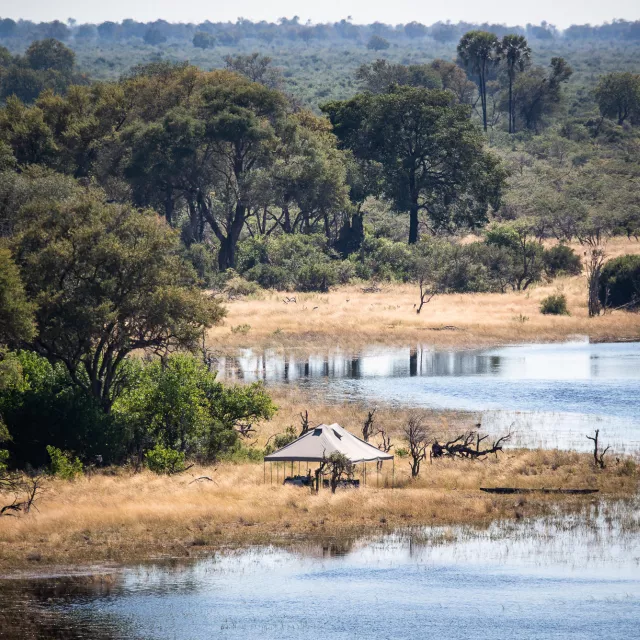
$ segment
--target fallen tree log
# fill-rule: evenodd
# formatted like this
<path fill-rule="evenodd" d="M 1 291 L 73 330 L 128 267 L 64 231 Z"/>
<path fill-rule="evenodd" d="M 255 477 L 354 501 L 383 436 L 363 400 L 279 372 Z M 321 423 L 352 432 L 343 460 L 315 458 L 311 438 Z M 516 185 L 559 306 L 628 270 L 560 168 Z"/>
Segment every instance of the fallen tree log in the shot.
<path fill-rule="evenodd" d="M 599 489 L 589 489 L 581 488 L 577 489 L 563 488 L 539 488 L 541 489 L 530 488 L 492 487 L 494 488 L 484 487 L 480 487 L 480 490 L 484 492 L 498 494 L 512 494 L 531 493 L 564 494 L 591 494 L 598 493 Z"/>

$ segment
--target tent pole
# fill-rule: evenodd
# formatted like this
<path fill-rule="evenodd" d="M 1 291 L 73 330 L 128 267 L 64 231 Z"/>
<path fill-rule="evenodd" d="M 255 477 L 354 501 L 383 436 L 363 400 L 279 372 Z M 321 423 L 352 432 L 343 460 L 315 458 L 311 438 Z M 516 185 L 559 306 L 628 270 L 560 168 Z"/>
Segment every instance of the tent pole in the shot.
<path fill-rule="evenodd" d="M 263 484 L 266 484 L 266 461 L 263 460 Z"/>
<path fill-rule="evenodd" d="M 270 462 L 270 483 L 272 486 L 273 482 L 273 463 Z"/>
<path fill-rule="evenodd" d="M 395 455 L 393 459 L 392 474 L 392 488 L 394 488 L 395 484 Z"/>

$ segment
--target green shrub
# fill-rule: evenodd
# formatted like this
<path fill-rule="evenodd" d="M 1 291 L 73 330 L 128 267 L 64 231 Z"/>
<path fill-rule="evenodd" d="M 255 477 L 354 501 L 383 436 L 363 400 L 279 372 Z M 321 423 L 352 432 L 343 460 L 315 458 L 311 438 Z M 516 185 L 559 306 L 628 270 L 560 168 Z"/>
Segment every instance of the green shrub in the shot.
<path fill-rule="evenodd" d="M 553 294 L 541 300 L 540 313 L 547 315 L 570 315 L 567 306 L 566 296 L 563 294 Z"/>
<path fill-rule="evenodd" d="M 153 472 L 159 474 L 166 474 L 170 475 L 185 470 L 185 453 L 157 444 L 154 448 L 146 452 L 145 457 L 145 461 L 148 468 Z"/>
<path fill-rule="evenodd" d="M 6 472 L 8 467 L 7 463 L 9 458 L 9 454 L 8 450 L 0 449 L 0 474 Z"/>
<path fill-rule="evenodd" d="M 400 458 L 404 458 L 408 456 L 409 454 L 409 450 L 403 447 L 398 447 L 395 452 L 398 457 Z"/>
<path fill-rule="evenodd" d="M 545 273 L 548 278 L 554 278 L 560 275 L 580 275 L 582 271 L 582 263 L 580 257 L 568 246 L 561 244 L 548 249 L 544 250 L 543 257 L 544 267 Z"/>
<path fill-rule="evenodd" d="M 602 305 L 611 308 L 625 307 L 631 309 L 640 307 L 640 255 L 625 255 L 608 261 L 602 269 L 600 280 L 599 298 Z"/>
<path fill-rule="evenodd" d="M 231 327 L 231 332 L 235 334 L 239 334 L 244 335 L 248 334 L 251 329 L 251 325 L 249 324 L 241 324 L 234 327 Z"/>
<path fill-rule="evenodd" d="M 50 457 L 50 470 L 52 474 L 63 479 L 72 480 L 83 473 L 83 466 L 80 460 L 72 454 L 61 450 L 53 446 L 49 445 L 45 448 Z"/>

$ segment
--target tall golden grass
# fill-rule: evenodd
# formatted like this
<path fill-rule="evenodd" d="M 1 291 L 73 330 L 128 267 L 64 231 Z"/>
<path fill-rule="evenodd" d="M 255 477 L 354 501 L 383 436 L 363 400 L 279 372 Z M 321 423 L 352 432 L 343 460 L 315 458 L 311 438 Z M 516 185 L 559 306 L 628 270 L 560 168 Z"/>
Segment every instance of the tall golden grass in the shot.
<path fill-rule="evenodd" d="M 569 452 L 513 450 L 481 462 L 442 460 L 424 464 L 420 477 L 411 481 L 407 462 L 398 458 L 395 468 L 396 489 L 391 489 L 391 466 L 377 478 L 374 464 L 368 465 L 367 485 L 358 490 L 339 491 L 334 495 L 323 489 L 316 495 L 306 489 L 270 484 L 270 472 L 260 464 L 221 464 L 211 467 L 196 467 L 183 474 L 167 477 L 145 471 L 135 474 L 122 469 L 85 476 L 74 481 L 51 479 L 37 511 L 19 518 L 0 518 L 0 574 L 18 570 L 37 571 L 46 566 L 97 563 L 117 563 L 155 557 L 190 556 L 229 544 L 263 543 L 276 544 L 302 539 L 337 537 L 422 524 L 480 524 L 496 520 L 551 513 L 559 507 L 570 510 L 584 504 L 590 497 L 529 494 L 523 497 L 485 494 L 479 491 L 480 486 L 555 487 L 587 487 L 600 489 L 602 496 L 616 499 L 634 495 L 639 481 L 635 464 L 626 460 L 597 472 L 589 455 Z M 213 481 L 196 479 L 207 475 Z"/>
<path fill-rule="evenodd" d="M 227 352 L 239 347 L 277 347 L 309 349 L 331 346 L 346 348 L 358 348 L 371 343 L 400 344 L 419 343 L 445 347 L 468 347 L 520 342 L 564 340 L 576 335 L 587 336 L 596 341 L 640 338 L 640 314 L 618 311 L 595 318 L 588 318 L 586 280 L 584 276 L 558 278 L 550 283 L 536 284 L 526 291 L 501 294 L 454 294 L 437 296 L 417 315 L 414 311 L 418 296 L 416 287 L 408 284 L 382 284 L 380 293 L 363 293 L 359 285 L 340 287 L 326 294 L 297 294 L 295 303 L 282 302 L 286 294 L 265 291 L 262 298 L 246 298 L 228 303 L 228 315 L 224 324 L 211 330 L 208 337 L 209 343 L 216 351 Z M 542 298 L 558 291 L 567 295 L 570 316 L 541 315 L 539 308 Z M 640 243 L 616 237 L 607 244 L 607 256 L 614 257 L 626 253 L 640 253 Z M 231 331 L 236 326 L 249 324 L 249 332 Z M 455 330 L 441 329 L 455 326 Z"/>

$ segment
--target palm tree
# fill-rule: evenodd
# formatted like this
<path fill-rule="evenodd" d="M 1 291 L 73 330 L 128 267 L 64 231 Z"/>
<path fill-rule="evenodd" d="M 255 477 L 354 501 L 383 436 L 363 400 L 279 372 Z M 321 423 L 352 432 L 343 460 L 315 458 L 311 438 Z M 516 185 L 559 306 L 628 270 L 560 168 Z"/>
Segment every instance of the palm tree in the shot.
<path fill-rule="evenodd" d="M 487 132 L 487 97 L 486 86 L 487 74 L 490 67 L 497 63 L 499 42 L 495 34 L 483 31 L 470 31 L 463 35 L 457 47 L 458 53 L 465 66 L 478 76 L 477 80 L 482 109 L 484 131 Z"/>
<path fill-rule="evenodd" d="M 498 46 L 498 50 L 500 58 L 505 61 L 509 80 L 509 133 L 515 133 L 515 113 L 513 101 L 513 86 L 517 71 L 522 72 L 528 66 L 531 56 L 531 50 L 524 36 L 513 34 L 509 34 L 504 36 Z"/>

